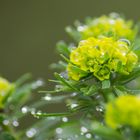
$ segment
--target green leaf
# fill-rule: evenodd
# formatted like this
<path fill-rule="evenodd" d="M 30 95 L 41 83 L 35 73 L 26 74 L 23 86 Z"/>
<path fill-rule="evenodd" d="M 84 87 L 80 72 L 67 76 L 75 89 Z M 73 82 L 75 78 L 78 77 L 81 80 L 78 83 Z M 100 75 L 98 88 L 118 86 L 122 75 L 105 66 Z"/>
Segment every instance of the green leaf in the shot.
<path fill-rule="evenodd" d="M 81 38 L 81 34 L 76 30 L 72 27 L 71 26 L 67 26 L 69 27 L 65 27 L 67 28 L 65 29 L 68 34 L 77 42 L 79 42 Z"/>
<path fill-rule="evenodd" d="M 110 88 L 110 80 L 106 80 L 102 81 L 102 89 L 106 89 Z"/>
<path fill-rule="evenodd" d="M 116 86 L 118 87 L 114 87 L 114 88 L 116 92 L 117 94 L 118 92 L 118 96 L 119 95 L 128 94 L 126 93 L 131 94 L 140 94 L 140 89 L 130 89 L 123 86 Z"/>
<path fill-rule="evenodd" d="M 37 132 L 34 136 L 33 139 L 34 140 L 51 140 L 52 138 L 53 136 L 54 138 L 55 132 L 56 127 L 58 127 L 60 123 L 61 119 L 62 118 L 56 117 L 52 117 L 54 118 L 44 118 L 40 119 L 29 128 L 25 131 L 23 132 L 23 136 L 24 136 L 23 140 L 26 140 L 30 138 L 27 138 L 24 134 L 29 130 L 33 128 L 38 131 Z"/>
<path fill-rule="evenodd" d="M 43 113 L 37 112 L 39 113 L 32 114 L 36 117 L 40 117 L 38 118 L 45 117 L 56 117 L 65 116 L 69 116 L 73 114 L 71 112 L 57 113 Z"/>
<path fill-rule="evenodd" d="M 72 85 L 65 79 L 60 75 L 57 73 L 55 73 L 55 77 L 62 82 L 62 83 L 75 91 L 80 91 Z"/>
<path fill-rule="evenodd" d="M 10 133 L 6 132 L 1 132 L 0 135 L 0 140 L 16 140 Z"/>
<path fill-rule="evenodd" d="M 93 86 L 89 86 L 79 89 L 85 94 L 83 95 L 87 95 L 87 96 L 95 94 L 98 90 L 98 87 L 95 85 L 91 85 Z"/>
<path fill-rule="evenodd" d="M 61 54 L 59 55 L 68 63 L 72 63 L 70 61 L 65 55 Z"/>
<path fill-rule="evenodd" d="M 59 41 L 56 46 L 57 48 L 57 50 L 58 52 L 67 56 L 69 56 L 70 52 L 68 45 L 63 41 Z"/>
<path fill-rule="evenodd" d="M 121 75 L 117 78 L 115 79 L 115 83 L 122 85 L 122 84 L 126 84 L 131 81 L 134 80 L 134 79 L 139 77 L 140 75 L 140 67 L 139 67 L 134 70 L 128 75 Z"/>
<path fill-rule="evenodd" d="M 87 72 L 82 70 L 77 66 L 73 64 L 72 64 L 70 61 L 72 70 L 78 73 L 82 73 L 86 75 L 91 74 Z"/>
<path fill-rule="evenodd" d="M 18 87 L 31 78 L 32 76 L 32 75 L 28 73 L 26 74 L 25 74 L 22 76 L 15 82 L 16 86 L 17 87 Z"/>
<path fill-rule="evenodd" d="M 102 138 L 104 139 L 102 140 L 125 140 L 118 132 L 108 127 L 104 126 L 97 122 L 96 122 L 92 124 L 93 133 L 96 134 Z"/>
<path fill-rule="evenodd" d="M 34 83 L 29 83 L 31 84 L 26 84 L 18 88 L 13 92 L 15 93 L 12 93 L 12 94 L 9 100 L 8 99 L 7 105 L 13 104 L 14 106 L 19 107 L 23 104 L 28 100 L 30 95 L 31 95 L 32 85 Z"/>
<path fill-rule="evenodd" d="M 59 63 L 54 63 L 50 65 L 51 70 L 52 69 L 56 69 L 65 70 L 67 66 L 67 63 L 66 63 L 62 61 L 57 62 Z"/>
<path fill-rule="evenodd" d="M 119 61 L 117 65 L 117 71 L 121 71 L 123 66 L 121 61 Z"/>
<path fill-rule="evenodd" d="M 127 92 L 123 89 L 118 87 L 114 87 L 114 90 L 118 97 L 119 96 L 123 95 Z"/>

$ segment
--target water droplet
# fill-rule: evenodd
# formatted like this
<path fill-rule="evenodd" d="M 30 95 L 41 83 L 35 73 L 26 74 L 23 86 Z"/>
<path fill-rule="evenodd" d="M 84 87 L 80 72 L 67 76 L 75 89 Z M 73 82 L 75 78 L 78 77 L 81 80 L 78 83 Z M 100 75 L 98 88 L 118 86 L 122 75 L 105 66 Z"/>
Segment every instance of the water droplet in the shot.
<path fill-rule="evenodd" d="M 100 140 L 100 137 L 96 135 L 94 135 L 94 138 L 98 140 Z"/>
<path fill-rule="evenodd" d="M 29 139 L 30 138 L 34 137 L 37 132 L 35 128 L 33 128 L 29 129 L 26 133 L 26 135 Z"/>
<path fill-rule="evenodd" d="M 36 111 L 38 112 L 33 112 L 34 117 L 38 119 L 41 117 L 39 116 L 43 113 L 40 111 Z"/>
<path fill-rule="evenodd" d="M 40 111 L 39 111 L 35 114 L 40 115 L 43 113 Z"/>
<path fill-rule="evenodd" d="M 35 89 L 39 87 L 44 85 L 44 81 L 42 80 L 37 80 L 36 82 L 32 84 L 32 88 Z"/>
<path fill-rule="evenodd" d="M 77 30 L 80 32 L 84 30 L 85 28 L 85 26 L 78 26 Z"/>
<path fill-rule="evenodd" d="M 36 112 L 36 109 L 35 108 L 31 108 L 30 111 L 33 116 Z"/>
<path fill-rule="evenodd" d="M 19 122 L 15 120 L 12 122 L 13 126 L 18 127 L 19 126 Z"/>
<path fill-rule="evenodd" d="M 47 95 L 43 98 L 48 101 L 50 101 L 52 98 L 50 94 Z"/>
<path fill-rule="evenodd" d="M 85 127 L 83 125 L 81 128 L 81 132 L 84 133 L 85 133 L 89 130 Z"/>
<path fill-rule="evenodd" d="M 28 111 L 28 107 L 24 106 L 26 107 L 22 107 L 21 110 L 23 114 L 27 113 Z"/>
<path fill-rule="evenodd" d="M 67 117 L 63 117 L 62 120 L 64 122 L 68 122 L 68 118 Z"/>
<path fill-rule="evenodd" d="M 78 106 L 78 104 L 74 103 L 72 104 L 71 105 L 71 109 L 72 109 Z"/>
<path fill-rule="evenodd" d="M 93 137 L 92 136 L 90 133 L 88 133 L 84 136 L 89 139 Z"/>
<path fill-rule="evenodd" d="M 57 134 L 61 134 L 63 131 L 63 129 L 61 128 L 56 128 L 56 132 Z"/>
<path fill-rule="evenodd" d="M 71 97 L 72 96 L 73 97 L 77 95 L 77 93 L 76 92 L 72 93 Z"/>
<path fill-rule="evenodd" d="M 97 95 L 95 98 L 95 99 L 100 100 L 101 99 L 101 95 Z"/>
<path fill-rule="evenodd" d="M 103 108 L 100 106 L 96 106 L 96 110 L 99 112 L 103 112 Z"/>
<path fill-rule="evenodd" d="M 4 125 L 8 125 L 9 124 L 9 120 L 4 120 L 3 123 Z"/>
<path fill-rule="evenodd" d="M 79 134 L 84 135 L 84 133 L 82 132 Z"/>

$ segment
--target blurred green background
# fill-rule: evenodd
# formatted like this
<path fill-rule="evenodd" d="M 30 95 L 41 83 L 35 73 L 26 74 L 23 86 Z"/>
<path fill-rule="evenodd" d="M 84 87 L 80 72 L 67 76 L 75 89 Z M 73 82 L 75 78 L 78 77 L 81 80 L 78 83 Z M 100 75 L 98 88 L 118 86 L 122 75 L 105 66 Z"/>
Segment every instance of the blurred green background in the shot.
<path fill-rule="evenodd" d="M 107 14 L 111 12 L 117 12 L 125 14 L 127 18 L 130 18 L 138 21 L 140 17 L 140 0 L 0 0 L 0 74 L 7 78 L 11 80 L 15 80 L 24 73 L 31 72 L 35 78 L 41 77 L 47 79 L 52 77 L 52 72 L 48 67 L 50 63 L 57 61 L 58 57 L 57 53 L 55 53 L 55 46 L 56 42 L 62 39 L 69 41 L 71 40 L 66 34 L 64 30 L 64 26 L 71 25 L 78 18 L 81 22 L 87 16 L 99 16 L 103 14 Z"/>

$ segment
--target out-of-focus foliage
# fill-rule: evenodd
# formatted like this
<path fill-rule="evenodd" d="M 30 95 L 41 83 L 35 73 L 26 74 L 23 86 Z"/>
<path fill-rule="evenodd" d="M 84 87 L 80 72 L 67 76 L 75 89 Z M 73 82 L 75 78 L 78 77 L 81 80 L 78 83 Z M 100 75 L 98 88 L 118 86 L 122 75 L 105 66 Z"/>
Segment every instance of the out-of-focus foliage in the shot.
<path fill-rule="evenodd" d="M 9 96 L 10 96 L 14 89 L 14 84 L 9 83 L 7 80 L 1 77 L 0 78 L 0 109 L 3 109 L 5 104 L 7 101 Z"/>
<path fill-rule="evenodd" d="M 106 122 L 110 127 L 114 128 L 121 127 L 123 125 L 127 125 L 133 127 L 135 129 L 140 129 L 140 119 L 139 121 L 140 115 L 140 110 L 139 112 L 140 104 L 140 98 L 139 96 L 129 95 L 124 95 L 114 100 L 110 103 L 107 104 L 106 111 Z M 130 103 L 132 104 L 127 104 Z M 120 114 L 122 115 L 119 115 Z"/>
<path fill-rule="evenodd" d="M 49 136 L 53 136 L 50 134 L 52 133 L 48 134 L 50 132 L 53 131 L 53 127 L 55 129 L 56 124 L 61 120 L 57 118 L 51 118 L 41 119 L 37 121 L 34 123 L 30 123 L 31 119 L 33 122 L 33 118 L 31 114 L 34 114 L 36 110 L 43 106 L 47 104 L 44 100 L 36 102 L 31 101 L 34 100 L 33 95 L 35 91 L 36 90 L 41 86 L 43 85 L 43 81 L 39 80 L 35 81 L 31 81 L 31 76 L 30 74 L 26 74 L 20 78 L 16 81 L 12 83 L 5 79 L 1 77 L 0 80 L 0 131 L 0 140 L 25 140 L 30 139 L 41 140 L 45 139 Z M 48 133 L 46 134 L 46 130 Z M 39 134 L 42 133 L 42 135 Z M 43 125 L 46 124 L 48 125 Z"/>
<path fill-rule="evenodd" d="M 112 37 L 116 40 L 123 38 L 127 39 L 131 41 L 133 41 L 135 38 L 138 30 L 136 29 L 139 28 L 135 25 L 134 24 L 132 20 L 128 20 L 128 21 L 123 18 L 123 17 L 116 13 L 112 13 L 107 16 L 108 15 L 104 15 L 100 17 L 96 18 L 88 18 L 86 19 L 84 24 L 80 22 L 79 21 L 75 22 L 75 28 L 70 26 L 66 28 L 66 30 L 69 34 L 71 36 L 76 40 L 80 41 L 81 40 L 86 39 L 90 37 L 93 37 L 98 38 L 104 36 L 108 37 Z"/>

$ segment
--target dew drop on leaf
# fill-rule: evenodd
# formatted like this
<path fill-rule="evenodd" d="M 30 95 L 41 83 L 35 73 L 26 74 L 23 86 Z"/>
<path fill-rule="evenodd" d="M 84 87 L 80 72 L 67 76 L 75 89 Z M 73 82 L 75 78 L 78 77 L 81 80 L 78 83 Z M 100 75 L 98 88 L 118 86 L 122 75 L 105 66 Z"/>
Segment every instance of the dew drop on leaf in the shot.
<path fill-rule="evenodd" d="M 84 133 L 85 133 L 89 130 L 85 127 L 83 125 L 81 128 L 81 132 Z"/>
<path fill-rule="evenodd" d="M 64 122 L 68 122 L 68 118 L 67 117 L 63 117 L 62 120 Z"/>
<path fill-rule="evenodd" d="M 26 133 L 26 135 L 29 139 L 30 138 L 34 137 L 37 132 L 38 131 L 34 128 L 29 129 Z"/>
<path fill-rule="evenodd" d="M 24 106 L 26 107 L 22 107 L 21 110 L 23 114 L 27 113 L 28 111 L 28 107 Z"/>
<path fill-rule="evenodd" d="M 74 103 L 72 104 L 71 105 L 71 109 L 72 109 L 78 106 L 78 104 Z"/>
<path fill-rule="evenodd" d="M 52 98 L 50 94 L 47 95 L 43 98 L 48 101 L 50 101 Z"/>
<path fill-rule="evenodd" d="M 15 120 L 12 122 L 13 126 L 18 127 L 19 126 L 19 122 L 16 120 Z"/>
<path fill-rule="evenodd" d="M 92 138 L 92 135 L 89 133 L 88 133 L 84 136 L 88 139 Z"/>
<path fill-rule="evenodd" d="M 56 132 L 57 134 L 61 134 L 63 131 L 63 129 L 61 128 L 56 128 Z"/>
<path fill-rule="evenodd" d="M 3 123 L 4 125 L 8 125 L 9 124 L 9 120 L 4 120 Z"/>

